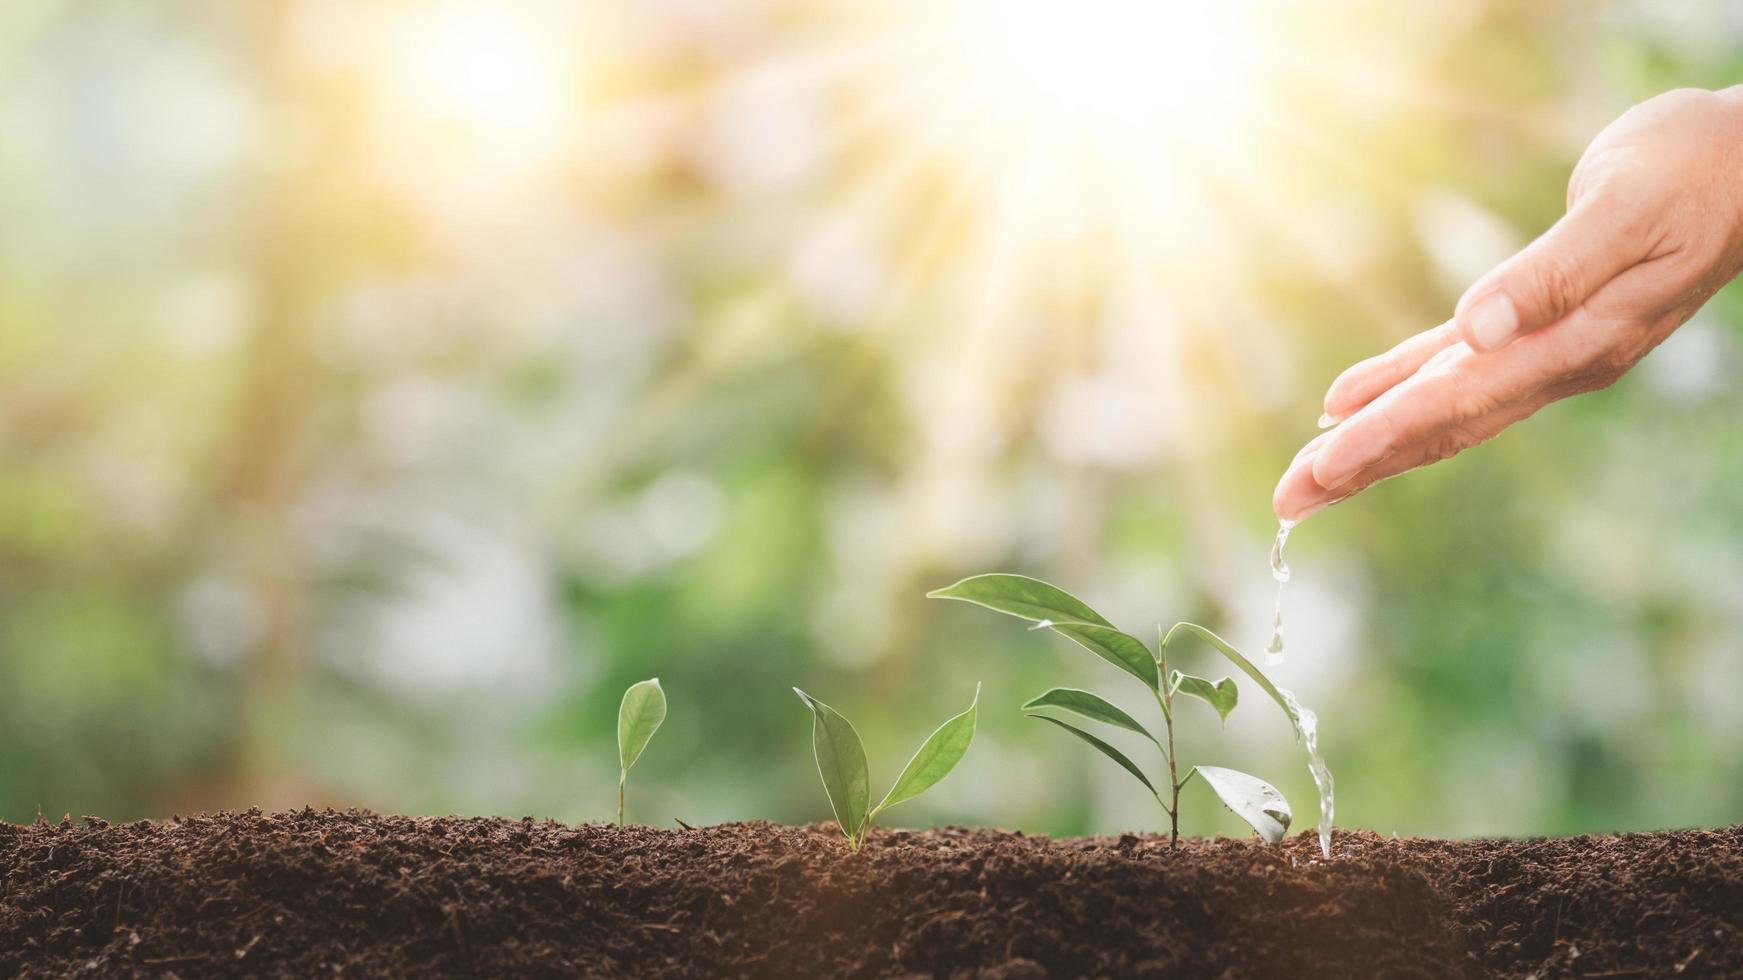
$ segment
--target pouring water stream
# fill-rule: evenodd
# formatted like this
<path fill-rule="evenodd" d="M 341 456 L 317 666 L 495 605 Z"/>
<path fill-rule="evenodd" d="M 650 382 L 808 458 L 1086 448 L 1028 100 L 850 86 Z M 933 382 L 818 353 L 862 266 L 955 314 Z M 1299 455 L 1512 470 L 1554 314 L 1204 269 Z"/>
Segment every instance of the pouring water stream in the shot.
<path fill-rule="evenodd" d="M 1278 692 L 1281 696 L 1309 756 L 1309 769 L 1319 794 L 1320 816 L 1318 831 L 1322 856 L 1329 859 L 1332 827 L 1335 807 L 1333 778 L 1319 748 L 1316 713 L 1302 706 L 1290 690 L 1279 687 Z M 1284 558 L 1284 548 L 1295 521 L 1282 520 L 1270 553 L 1271 574 L 1277 585 L 1272 638 L 1267 648 L 1267 665 L 1274 666 L 1284 661 L 1284 644 L 1282 632 L 1281 602 L 1284 585 L 1290 578 L 1290 570 Z"/>
<path fill-rule="evenodd" d="M 1282 632 L 1281 602 L 1284 584 L 1290 579 L 1290 570 L 1284 558 L 1284 548 L 1290 533 L 1295 525 L 1295 521 L 1281 520 L 1270 554 L 1271 574 L 1277 585 L 1274 609 L 1273 636 L 1266 650 L 1268 667 L 1284 662 L 1284 644 Z"/>

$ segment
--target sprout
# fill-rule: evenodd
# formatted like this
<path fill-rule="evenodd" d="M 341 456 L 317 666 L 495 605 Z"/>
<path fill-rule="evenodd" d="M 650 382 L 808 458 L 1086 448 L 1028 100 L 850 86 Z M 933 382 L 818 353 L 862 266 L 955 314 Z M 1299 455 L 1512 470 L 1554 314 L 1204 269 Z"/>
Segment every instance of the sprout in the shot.
<path fill-rule="evenodd" d="M 618 743 L 620 754 L 620 776 L 618 788 L 617 822 L 619 826 L 624 826 L 624 789 L 628 773 L 666 717 L 667 709 L 666 699 L 657 677 L 634 684 L 627 689 L 621 702 L 618 717 Z"/>
<path fill-rule="evenodd" d="M 1197 774 L 1227 806 L 1269 843 L 1280 842 L 1292 819 L 1288 803 L 1275 788 L 1254 776 L 1221 767 L 1195 766 L 1180 777 L 1175 754 L 1174 715 L 1177 694 L 1206 702 L 1222 720 L 1237 706 L 1239 691 L 1230 676 L 1213 681 L 1169 668 L 1169 644 L 1181 633 L 1196 634 L 1250 678 L 1281 707 L 1298 733 L 1303 728 L 1298 708 L 1245 657 L 1213 632 L 1191 623 L 1178 623 L 1161 636 L 1154 657 L 1142 641 L 1122 632 L 1078 599 L 1040 580 L 1011 574 L 986 574 L 965 579 L 928 596 L 969 602 L 1030 621 L 1063 635 L 1140 681 L 1157 701 L 1165 735 L 1160 740 L 1126 712 L 1090 691 L 1054 687 L 1023 705 L 1025 713 L 1064 729 L 1119 765 L 1150 791 L 1169 817 L 1171 846 L 1178 842 L 1179 791 Z M 1116 748 L 1080 726 L 1046 712 L 1061 713 L 1141 735 L 1157 747 L 1167 767 L 1166 797 L 1138 765 Z"/>
<path fill-rule="evenodd" d="M 861 848 L 877 815 L 890 807 L 918 796 L 946 776 L 964 756 L 975 734 L 979 689 L 978 683 L 973 701 L 966 711 L 948 720 L 932 733 L 916 752 L 881 802 L 870 807 L 869 772 L 861 740 L 851 723 L 839 712 L 798 688 L 793 689 L 813 714 L 813 747 L 820 775 L 838 825 L 855 853 Z"/>

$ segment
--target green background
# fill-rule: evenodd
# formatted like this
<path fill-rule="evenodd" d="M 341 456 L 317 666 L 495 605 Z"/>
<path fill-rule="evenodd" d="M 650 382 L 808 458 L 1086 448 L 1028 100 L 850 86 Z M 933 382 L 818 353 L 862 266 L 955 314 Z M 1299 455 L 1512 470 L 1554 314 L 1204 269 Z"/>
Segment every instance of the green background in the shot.
<path fill-rule="evenodd" d="M 1020 716 L 1016 705 L 1054 684 L 1095 687 L 1146 719 L 1143 691 L 1062 639 L 923 593 L 978 571 L 1013 570 L 1054 580 L 1139 637 L 1190 618 L 1257 653 L 1270 633 L 1270 492 L 1340 368 L 1444 319 L 1468 279 L 1553 221 L 1579 149 L 1607 120 L 1656 91 L 1743 80 L 1743 20 L 1725 4 L 1498 3 L 1459 14 L 1350 2 L 1292 33 L 1295 54 L 1355 66 L 1388 53 L 1386 79 L 1300 91 L 1283 111 L 1332 150 L 1259 129 L 1245 151 L 1280 203 L 1217 200 L 1218 268 L 1177 253 L 1121 294 L 1092 261 L 1072 275 L 1037 258 L 1009 278 L 996 312 L 975 314 L 973 235 L 1002 202 L 932 160 L 846 244 L 817 234 L 842 202 L 888 165 L 901 130 L 818 139 L 861 93 L 855 77 L 743 78 L 855 28 L 842 4 L 576 4 L 547 30 L 584 35 L 575 76 L 532 80 L 586 91 L 558 139 L 507 104 L 444 116 L 440 92 L 381 103 L 382 38 L 441 5 L 392 3 L 363 18 L 340 3 L 12 2 L 0 6 L 0 818 L 94 814 L 116 820 L 253 804 L 608 819 L 615 804 L 615 706 L 629 682 L 660 676 L 671 715 L 630 778 L 629 816 L 648 823 L 826 819 L 796 684 L 843 711 L 864 736 L 878 796 L 926 734 L 984 684 L 979 737 L 958 771 L 885 824 L 969 823 L 1068 834 L 1162 827 L 1152 801 L 1085 746 Z M 1319 711 L 1342 824 L 1416 835 L 1533 834 L 1730 823 L 1743 817 L 1743 389 L 1743 300 L 1733 286 L 1617 387 L 1550 408 L 1490 445 L 1337 506 L 1296 531 L 1284 607 L 1291 656 L 1274 675 Z M 1182 709 L 1182 758 L 1249 770 L 1277 784 L 1308 825 L 1313 787 L 1284 719 L 1249 689 L 1222 732 L 1210 710 Z M 1189 791 L 1185 830 L 1239 834 L 1243 828 L 1199 787 Z M 965 187 L 965 218 L 927 223 Z M 1201 651 L 1185 667 L 1225 673 Z"/>

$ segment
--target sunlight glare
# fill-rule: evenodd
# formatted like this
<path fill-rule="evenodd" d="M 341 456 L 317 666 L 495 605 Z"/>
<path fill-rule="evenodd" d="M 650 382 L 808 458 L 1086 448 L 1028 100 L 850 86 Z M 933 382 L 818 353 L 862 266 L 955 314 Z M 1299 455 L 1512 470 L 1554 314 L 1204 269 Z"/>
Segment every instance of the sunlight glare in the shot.
<path fill-rule="evenodd" d="M 1050 245 L 1063 245 L 1085 260 L 1142 267 L 1167 254 L 1202 247 L 1201 237 L 1220 226 L 1206 191 L 1227 168 L 1226 161 L 1250 155 L 1248 143 L 1267 106 L 1266 22 L 1249 2 L 1210 4 L 1131 0 L 957 0 L 909 10 L 912 55 L 903 59 L 895 84 L 917 108 L 904 123 L 913 133 L 942 134 L 941 154 L 980 201 L 978 226 L 1022 239 L 997 245 L 1022 263 Z M 1102 252 L 1093 259 L 1079 246 L 1092 240 Z M 999 221 L 989 220 L 992 209 L 1014 210 Z"/>
<path fill-rule="evenodd" d="M 443 0 L 394 21 L 378 70 L 378 119 L 390 148 L 391 164 L 400 173 L 436 172 L 454 180 L 468 175 L 522 178 L 556 162 L 566 149 L 579 109 L 583 62 L 575 41 L 578 30 L 571 18 L 541 4 L 500 5 L 468 0 Z"/>
<path fill-rule="evenodd" d="M 1159 0 L 966 0 L 959 9 L 957 28 L 970 84 L 998 94 L 1005 108 L 1026 114 L 1032 124 L 1056 136 L 1068 134 L 1115 149 L 1122 140 L 1159 129 L 1187 137 L 1235 124 L 1250 95 L 1249 84 L 1259 65 L 1252 42 L 1252 30 L 1237 4 L 1163 2 Z"/>

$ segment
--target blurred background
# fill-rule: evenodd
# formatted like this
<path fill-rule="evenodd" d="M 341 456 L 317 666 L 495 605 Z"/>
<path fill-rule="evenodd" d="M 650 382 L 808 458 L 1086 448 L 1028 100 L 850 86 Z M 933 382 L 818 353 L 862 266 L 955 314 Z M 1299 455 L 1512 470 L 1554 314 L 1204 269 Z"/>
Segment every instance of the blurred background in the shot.
<path fill-rule="evenodd" d="M 880 794 L 918 743 L 984 681 L 980 734 L 963 767 L 888 823 L 957 821 L 1060 834 L 1162 828 L 1162 814 L 1121 771 L 1016 708 L 1052 684 L 1096 687 L 1148 720 L 1136 685 L 1059 637 L 923 593 L 973 572 L 1015 570 L 1056 581 L 1138 636 L 1190 617 L 1257 653 L 1271 629 L 1270 492 L 1340 368 L 1444 319 L 1464 286 L 1559 215 L 1568 172 L 1589 137 L 1631 104 L 1670 87 L 1743 82 L 1743 11 L 1725 2 L 1419 4 L 793 0 L 10 1 L 0 5 L 0 819 L 93 813 L 113 820 L 248 805 L 603 819 L 614 811 L 615 707 L 627 683 L 659 675 L 672 715 L 631 778 L 629 816 L 648 823 L 826 819 L 797 684 L 845 712 L 862 730 Z M 1561 833 L 1743 820 L 1743 389 L 1743 298 L 1734 286 L 1614 389 L 1555 406 L 1495 443 L 1362 496 L 1296 530 L 1283 606 L 1290 656 L 1273 674 L 1319 712 L 1342 825 L 1432 835 Z M 1208 708 L 1182 714 L 1182 758 L 1251 770 L 1286 792 L 1304 829 L 1315 811 L 1305 757 L 1281 715 L 1250 689 L 1222 733 Z M 1188 790 L 1186 830 L 1243 833 L 1200 786 Z M 1188 670 L 1225 673 L 1203 650 L 1184 653 Z"/>

